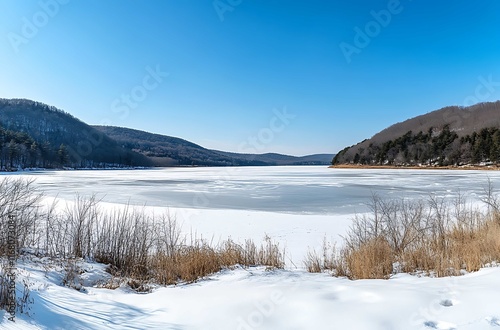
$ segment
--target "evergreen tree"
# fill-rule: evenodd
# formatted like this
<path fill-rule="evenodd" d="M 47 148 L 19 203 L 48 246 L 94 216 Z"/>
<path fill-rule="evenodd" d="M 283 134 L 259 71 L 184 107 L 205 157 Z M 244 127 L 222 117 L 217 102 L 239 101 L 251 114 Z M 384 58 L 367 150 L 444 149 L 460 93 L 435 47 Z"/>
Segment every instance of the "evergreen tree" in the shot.
<path fill-rule="evenodd" d="M 68 162 L 69 158 L 67 149 L 65 145 L 63 144 L 61 144 L 59 148 L 57 153 L 58 157 L 59 164 L 63 166 L 65 166 Z"/>

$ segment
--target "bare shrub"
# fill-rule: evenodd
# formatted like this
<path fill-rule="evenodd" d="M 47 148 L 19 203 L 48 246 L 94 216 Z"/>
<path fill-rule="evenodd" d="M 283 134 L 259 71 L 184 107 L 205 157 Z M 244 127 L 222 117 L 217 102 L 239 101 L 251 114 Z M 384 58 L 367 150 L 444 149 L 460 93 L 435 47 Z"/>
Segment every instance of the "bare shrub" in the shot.
<path fill-rule="evenodd" d="M 74 259 L 67 259 L 64 263 L 64 268 L 63 273 L 62 284 L 67 287 L 72 288 L 79 291 L 83 288 L 83 282 L 80 277 L 82 270 L 78 264 L 78 260 Z"/>
<path fill-rule="evenodd" d="M 44 215 L 40 217 L 41 223 L 40 225 L 42 234 L 44 231 L 44 241 L 43 246 L 46 253 L 53 256 L 60 254 L 60 252 L 65 250 L 64 246 L 65 232 L 64 224 L 61 223 L 56 211 L 57 205 L 58 204 L 55 198 L 52 203 L 46 207 L 46 211 Z"/>
<path fill-rule="evenodd" d="M 34 180 L 4 178 L 0 182 L 0 228 L 7 228 L 9 216 L 14 216 L 17 223 L 17 242 L 18 246 L 23 246 L 36 244 L 39 239 L 39 228 L 38 224 L 39 214 L 39 204 L 42 194 L 38 192 L 33 184 Z M 0 256 L 6 254 L 7 250 L 7 231 L 3 230 L 0 233 Z"/>
<path fill-rule="evenodd" d="M 492 182 L 491 181 L 490 177 L 488 177 L 487 180 L 487 184 L 483 189 L 484 193 L 484 197 L 481 198 L 482 202 L 486 204 L 488 206 L 488 210 L 490 213 L 494 213 L 498 214 L 500 211 L 500 198 L 494 191 L 494 187 Z"/>
<path fill-rule="evenodd" d="M 46 206 L 40 205 L 41 195 L 30 180 L 6 178 L 0 182 L 0 226 L 6 226 L 10 215 L 15 214 L 18 228 L 17 243 L 19 248 L 35 248 L 38 252 L 65 260 L 63 284 L 77 289 L 81 288 L 77 259 L 91 259 L 107 264 L 115 279 L 119 278 L 126 279 L 131 287 L 141 292 L 151 280 L 163 284 L 172 284 L 180 281 L 192 282 L 225 268 L 230 268 L 236 265 L 249 266 L 264 265 L 270 268 L 284 268 L 284 251 L 267 236 L 259 248 L 251 239 L 239 244 L 229 239 L 216 245 L 201 239 L 192 238 L 189 244 L 181 233 L 181 228 L 174 216 L 167 212 L 159 216 L 147 213 L 145 209 L 127 207 L 103 212 L 99 206 L 100 200 L 94 195 L 88 197 L 76 196 L 74 201 L 66 204 L 61 213 L 56 201 Z M 8 251 L 6 231 L 0 231 L 0 257 Z M 0 300 L 6 283 L 4 273 L 0 271 Z M 108 285 L 113 287 L 121 281 L 117 280 Z"/>
<path fill-rule="evenodd" d="M 158 246 L 160 240 L 158 228 L 155 218 L 146 214 L 144 210 L 141 211 L 127 207 L 121 210 L 114 210 L 110 212 L 101 214 L 100 220 L 95 223 L 94 227 L 95 243 L 90 255 L 94 257 L 97 261 L 113 265 L 118 268 L 123 275 L 132 276 L 143 279 L 148 278 L 148 263 L 150 256 L 153 252 L 155 246 Z"/>
<path fill-rule="evenodd" d="M 87 257 L 92 255 L 94 225 L 98 219 L 99 213 L 97 206 L 99 201 L 97 199 L 95 195 L 85 198 L 77 194 L 74 203 L 70 206 L 67 204 L 65 212 L 65 222 L 70 225 L 69 232 L 71 248 L 70 252 L 73 257 Z"/>
<path fill-rule="evenodd" d="M 484 201 L 488 207 L 486 214 L 468 201 L 460 192 L 453 202 L 430 195 L 427 201 L 419 200 L 413 201 L 402 199 L 383 201 L 374 194 L 370 207 L 372 214 L 355 217 L 344 239 L 344 247 L 335 265 L 337 275 L 353 278 L 387 278 L 392 271 L 393 263 L 397 263 L 404 272 L 423 272 L 437 276 L 459 275 L 465 272 L 476 271 L 485 266 L 500 261 L 500 217 L 497 210 L 498 198 L 492 192 L 491 183 L 489 183 Z M 306 265 L 310 271 L 320 271 L 326 268 L 321 265 L 321 259 L 316 253 L 309 253 Z"/>
<path fill-rule="evenodd" d="M 168 256 L 172 256 L 175 252 L 179 245 L 182 245 L 184 239 L 181 234 L 181 227 L 178 223 L 176 217 L 168 212 L 166 214 L 162 214 L 156 226 L 157 231 L 159 236 L 157 242 L 157 250 L 162 251 Z"/>
<path fill-rule="evenodd" d="M 28 315 L 30 315 L 32 305 L 33 305 L 34 301 L 33 297 L 31 295 L 32 287 L 34 286 L 34 282 L 33 282 L 28 278 L 24 278 L 22 282 L 22 289 L 21 294 L 17 299 L 17 307 L 20 313 Z"/>

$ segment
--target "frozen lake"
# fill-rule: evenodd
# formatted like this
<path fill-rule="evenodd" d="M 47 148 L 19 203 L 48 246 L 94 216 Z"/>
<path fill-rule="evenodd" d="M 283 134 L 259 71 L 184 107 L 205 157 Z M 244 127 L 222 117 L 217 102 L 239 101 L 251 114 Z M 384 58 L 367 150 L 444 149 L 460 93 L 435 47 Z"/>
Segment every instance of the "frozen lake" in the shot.
<path fill-rule="evenodd" d="M 259 243 L 266 234 L 286 248 L 286 260 L 289 267 L 301 267 L 308 248 L 319 249 L 324 239 L 340 242 L 355 213 L 365 212 L 372 193 L 389 198 L 426 198 L 431 192 L 441 196 L 454 197 L 459 190 L 471 200 L 478 200 L 483 194 L 488 178 L 500 189 L 500 172 L 486 171 L 418 170 L 379 170 L 332 169 L 325 167 L 242 167 L 238 168 L 174 168 L 143 170 L 69 171 L 45 171 L 26 173 L 6 174 L 33 178 L 48 197 L 56 197 L 60 200 L 73 201 L 77 193 L 83 196 L 95 194 L 104 200 L 103 207 L 115 208 L 127 203 L 140 206 L 146 205 L 147 209 L 159 214 L 166 212 L 176 217 L 186 235 L 207 238 L 215 242 L 230 238 L 240 242 L 250 238 Z M 64 202 L 58 205 L 64 208 Z"/>
<path fill-rule="evenodd" d="M 35 178 L 38 186 L 49 196 L 58 196 L 63 199 L 73 199 L 76 194 L 85 195 L 96 193 L 106 201 L 112 203 L 178 208 L 225 210 L 239 210 L 302 214 L 338 215 L 364 211 L 372 193 L 388 197 L 405 197 L 410 198 L 425 197 L 432 193 L 442 196 L 454 196 L 459 190 L 472 199 L 476 199 L 483 195 L 488 176 L 500 190 L 500 172 L 488 171 L 420 170 L 342 169 L 335 169 L 315 167 L 250 167 L 228 168 L 174 168 L 143 170 L 67 171 L 43 171 L 17 175 Z"/>

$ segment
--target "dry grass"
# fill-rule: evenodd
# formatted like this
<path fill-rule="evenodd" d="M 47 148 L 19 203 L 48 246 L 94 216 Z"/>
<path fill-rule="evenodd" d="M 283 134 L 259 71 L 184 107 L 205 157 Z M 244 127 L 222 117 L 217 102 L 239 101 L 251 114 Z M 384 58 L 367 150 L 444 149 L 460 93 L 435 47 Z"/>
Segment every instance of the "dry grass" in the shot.
<path fill-rule="evenodd" d="M 273 242 L 266 236 L 264 244 L 258 249 L 253 241 L 247 239 L 243 246 L 237 244 L 230 239 L 223 242 L 217 247 L 213 247 L 207 242 L 203 240 L 197 240 L 185 246 L 181 246 L 171 255 L 160 252 L 151 257 L 151 263 L 148 268 L 149 272 L 152 272 L 152 277 L 155 283 L 168 285 L 180 282 L 194 282 L 201 278 L 219 271 L 225 268 L 230 268 L 236 265 L 247 267 L 248 266 L 263 265 L 269 268 L 284 268 L 284 254 L 280 249 L 278 244 Z"/>
<path fill-rule="evenodd" d="M 437 241 L 430 239 L 422 240 L 419 245 L 405 253 L 401 259 L 404 264 L 404 270 L 408 272 L 422 271 L 429 273 L 433 273 L 437 276 L 459 275 L 464 271 L 471 272 L 476 271 L 488 264 L 500 261 L 500 224 L 490 218 L 486 218 L 475 228 L 459 228 L 455 226 L 446 230 L 444 235 Z"/>
<path fill-rule="evenodd" d="M 311 272 L 319 272 L 330 269 L 334 275 L 356 279 L 388 278 L 397 271 L 412 273 L 425 273 L 439 277 L 455 275 L 476 271 L 488 265 L 500 262 L 500 215 L 498 198 L 491 193 L 491 187 L 485 190 L 487 197 L 483 200 L 488 207 L 484 212 L 466 201 L 460 193 L 455 201 L 449 202 L 431 195 L 428 200 L 410 201 L 405 199 L 385 201 L 374 195 L 370 207 L 373 213 L 369 216 L 356 216 L 344 239 L 344 246 L 328 265 L 324 264 L 326 259 L 314 251 L 308 253 L 305 262 L 306 268 Z"/>
<path fill-rule="evenodd" d="M 115 275 L 128 277 L 145 282 L 150 282 L 167 285 L 183 282 L 190 283 L 226 268 L 230 268 L 236 265 L 247 266 L 263 265 L 272 268 L 284 268 L 284 251 L 280 250 L 279 245 L 266 236 L 263 244 L 258 248 L 252 240 L 246 240 L 242 246 L 229 239 L 215 245 L 201 238 L 192 237 L 188 243 L 186 237 L 182 236 L 176 221 L 169 214 L 156 218 L 146 217 L 143 212 L 137 213 L 133 211 L 128 213 L 119 213 L 107 218 L 101 229 L 94 253 L 95 259 L 100 262 L 109 263 L 115 267 Z"/>
<path fill-rule="evenodd" d="M 313 273 L 319 273 L 327 269 L 323 267 L 323 263 L 320 255 L 314 250 L 309 250 L 304 261 L 304 264 L 308 272 Z"/>
<path fill-rule="evenodd" d="M 337 250 L 335 245 L 327 241 L 326 236 L 323 240 L 323 244 L 322 246 L 321 253 L 316 252 L 316 250 L 308 250 L 304 263 L 307 270 L 312 273 L 319 273 L 324 271 L 335 272 L 341 267 L 337 263 L 339 259 Z"/>
<path fill-rule="evenodd" d="M 346 267 L 349 271 L 349 277 L 353 279 L 386 279 L 392 274 L 394 258 L 394 251 L 384 237 L 378 237 L 361 245 L 359 248 L 351 250 L 347 249 L 342 255 L 345 260 Z"/>

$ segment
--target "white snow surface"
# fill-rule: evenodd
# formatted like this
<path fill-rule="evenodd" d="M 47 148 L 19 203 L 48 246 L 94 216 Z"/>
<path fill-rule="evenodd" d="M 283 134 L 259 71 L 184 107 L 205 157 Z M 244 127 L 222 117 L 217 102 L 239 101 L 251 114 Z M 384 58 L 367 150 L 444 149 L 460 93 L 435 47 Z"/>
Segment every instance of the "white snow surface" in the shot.
<path fill-rule="evenodd" d="M 418 277 L 401 273 L 388 280 L 364 280 L 352 281 L 323 274 L 310 274 L 300 270 L 285 270 L 267 271 L 261 268 L 226 270 L 193 284 L 164 287 L 158 287 L 148 294 L 138 294 L 124 286 L 114 290 L 92 287 L 96 280 L 107 278 L 103 265 L 92 263 L 81 263 L 85 288 L 81 291 L 61 286 L 61 268 L 56 266 L 47 270 L 48 261 L 32 257 L 19 263 L 20 272 L 19 281 L 28 277 L 32 284 L 34 302 L 28 315 L 18 315 L 15 323 L 8 321 L 6 313 L 0 311 L 0 329 L 7 329 L 353 329 L 496 329 L 500 324 L 500 267 L 487 268 L 459 277 L 440 278 Z"/>

